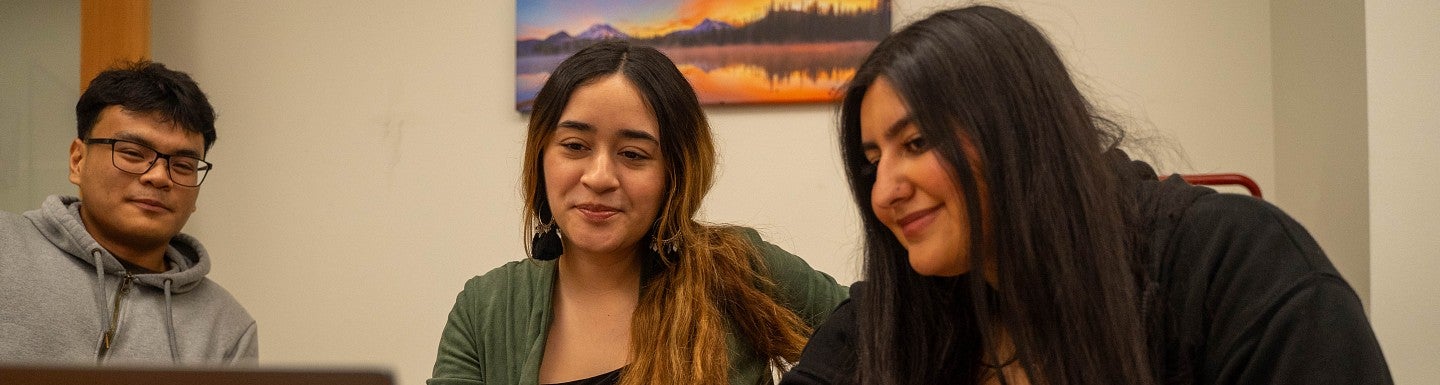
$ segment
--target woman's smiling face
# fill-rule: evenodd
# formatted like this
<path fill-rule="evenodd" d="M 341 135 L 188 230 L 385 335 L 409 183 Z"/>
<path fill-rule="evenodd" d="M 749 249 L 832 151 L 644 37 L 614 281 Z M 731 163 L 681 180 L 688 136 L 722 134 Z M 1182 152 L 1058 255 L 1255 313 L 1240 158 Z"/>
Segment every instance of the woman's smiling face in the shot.
<path fill-rule="evenodd" d="M 543 153 L 544 177 L 548 202 L 563 236 L 565 254 L 609 254 L 638 251 L 640 242 L 657 218 L 665 185 L 664 155 L 660 150 L 660 130 L 655 115 L 636 87 L 622 75 L 612 74 L 577 88 L 571 96 Z"/>
<path fill-rule="evenodd" d="M 909 264 L 917 273 L 929 276 L 957 276 L 969 272 L 970 229 L 964 197 L 959 193 L 951 171 L 942 158 L 934 151 L 913 120 L 908 108 L 885 76 L 876 79 L 866 92 L 860 107 L 861 139 L 865 155 L 872 165 L 875 178 L 871 193 L 871 208 L 880 222 L 887 226 L 907 251 Z"/>

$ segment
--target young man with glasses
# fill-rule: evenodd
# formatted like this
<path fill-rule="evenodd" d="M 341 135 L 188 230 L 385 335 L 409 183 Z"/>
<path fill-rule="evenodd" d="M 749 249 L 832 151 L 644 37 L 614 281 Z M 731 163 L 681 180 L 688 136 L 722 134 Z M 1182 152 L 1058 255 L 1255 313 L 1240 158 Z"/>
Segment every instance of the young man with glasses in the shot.
<path fill-rule="evenodd" d="M 148 61 L 106 70 L 95 78 L 76 104 L 77 136 L 69 148 L 69 180 L 79 187 L 79 197 L 51 196 L 37 209 L 20 216 L 0 211 L 0 362 L 48 363 L 65 362 L 205 364 L 255 362 L 258 352 L 255 320 L 221 286 L 205 278 L 212 261 L 197 239 L 180 232 L 195 209 L 201 183 L 215 166 L 204 159 L 215 138 L 215 114 L 205 95 L 188 75 Z"/>

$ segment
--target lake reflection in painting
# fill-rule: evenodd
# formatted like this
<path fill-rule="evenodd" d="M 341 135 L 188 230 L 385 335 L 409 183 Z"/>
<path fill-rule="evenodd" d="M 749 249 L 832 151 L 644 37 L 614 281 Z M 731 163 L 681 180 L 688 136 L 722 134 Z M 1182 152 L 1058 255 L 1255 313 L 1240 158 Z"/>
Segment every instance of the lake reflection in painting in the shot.
<path fill-rule="evenodd" d="M 727 104 L 824 102 L 837 100 L 839 88 L 852 77 L 861 60 L 889 32 L 890 16 L 889 0 L 860 0 L 810 1 L 787 4 L 783 1 L 667 1 L 645 0 L 584 2 L 518 1 L 516 109 L 527 112 L 550 71 L 576 50 L 605 39 L 623 39 L 656 47 L 672 59 L 695 88 L 702 104 Z M 623 7 L 627 4 L 647 7 L 645 13 Z"/>

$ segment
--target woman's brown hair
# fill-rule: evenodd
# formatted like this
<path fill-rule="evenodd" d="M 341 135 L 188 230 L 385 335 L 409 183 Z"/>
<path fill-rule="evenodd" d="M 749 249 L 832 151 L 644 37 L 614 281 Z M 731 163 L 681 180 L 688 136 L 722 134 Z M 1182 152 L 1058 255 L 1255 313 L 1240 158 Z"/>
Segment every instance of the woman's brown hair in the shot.
<path fill-rule="evenodd" d="M 703 224 L 693 220 L 714 180 L 716 157 L 711 131 L 694 91 L 670 59 L 652 48 L 613 39 L 586 47 L 558 65 L 537 95 L 529 123 L 522 181 L 526 201 L 525 220 L 527 240 L 534 236 L 535 224 L 551 222 L 552 215 L 546 200 L 543 172 L 543 152 L 573 91 L 609 75 L 622 75 L 639 90 L 660 123 L 659 139 L 667 177 L 662 207 L 646 241 L 655 252 L 641 253 L 644 269 L 639 304 L 633 316 L 628 366 L 622 372 L 620 384 L 728 384 L 730 365 L 726 335 L 733 328 L 756 355 L 776 366 L 781 360 L 796 361 L 811 330 L 801 318 L 775 300 L 775 288 L 755 247 L 737 227 Z"/>

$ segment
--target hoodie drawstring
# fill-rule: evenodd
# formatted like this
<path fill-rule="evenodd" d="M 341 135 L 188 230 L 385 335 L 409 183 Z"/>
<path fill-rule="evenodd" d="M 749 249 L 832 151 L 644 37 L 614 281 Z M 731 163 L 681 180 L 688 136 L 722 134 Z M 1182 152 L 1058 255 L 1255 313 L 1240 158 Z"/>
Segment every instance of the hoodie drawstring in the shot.
<path fill-rule="evenodd" d="M 97 313 L 100 318 L 101 332 L 96 352 L 97 356 L 97 362 L 104 359 L 101 353 L 105 350 L 106 340 L 106 331 L 110 330 L 110 319 L 106 317 L 108 312 L 106 308 L 103 261 L 103 255 L 99 249 L 94 249 L 91 254 L 93 258 L 96 272 L 96 282 L 94 291 L 97 309 Z"/>
<path fill-rule="evenodd" d="M 113 345 L 118 325 L 122 302 L 125 296 L 129 291 L 135 279 L 129 272 L 125 273 L 118 286 L 113 299 L 113 308 L 109 312 L 109 318 L 104 318 L 107 312 L 104 303 L 104 297 L 105 287 L 104 283 L 103 254 L 98 250 L 91 250 L 97 269 L 97 282 L 95 291 L 104 328 L 101 333 L 99 346 L 96 353 L 98 363 L 103 363 Z"/>
<path fill-rule="evenodd" d="M 165 318 L 167 329 L 167 334 L 172 361 L 172 363 L 179 364 L 177 339 L 173 319 L 173 308 L 171 305 L 171 289 L 172 279 L 164 279 L 164 294 L 166 310 Z"/>

